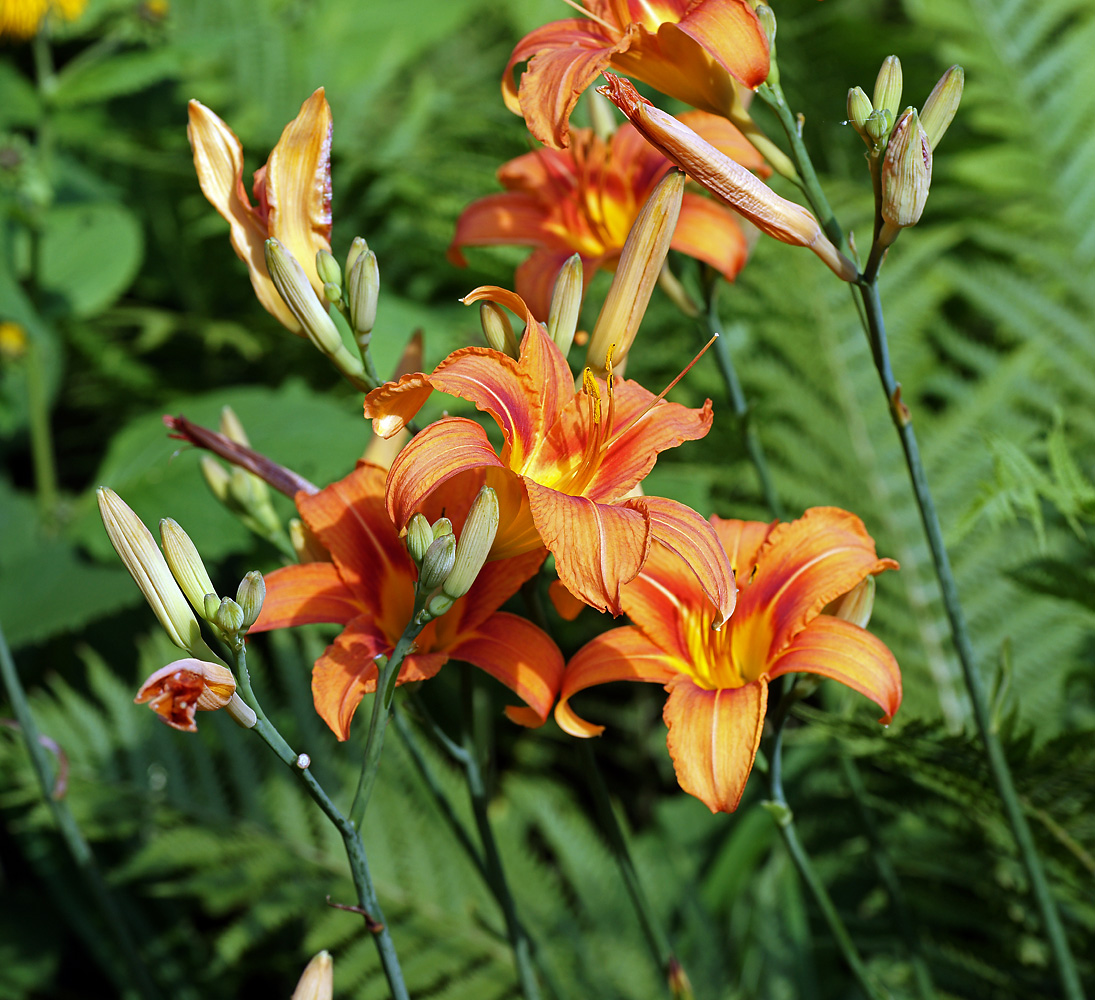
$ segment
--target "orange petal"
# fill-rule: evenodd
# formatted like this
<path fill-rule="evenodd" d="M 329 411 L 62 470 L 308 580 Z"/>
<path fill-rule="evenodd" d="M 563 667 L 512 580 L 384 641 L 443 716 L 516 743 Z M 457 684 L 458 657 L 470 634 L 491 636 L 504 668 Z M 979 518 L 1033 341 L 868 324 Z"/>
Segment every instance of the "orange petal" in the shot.
<path fill-rule="evenodd" d="M 751 584 L 742 589 L 740 611 L 748 616 L 761 609 L 775 626 L 768 657 L 781 653 L 790 642 L 829 602 L 851 590 L 866 576 L 898 567 L 894 560 L 877 558 L 873 540 L 858 517 L 834 506 L 808 509 L 800 519 L 774 526 L 756 555 L 757 573 Z"/>
<path fill-rule="evenodd" d="M 346 586 L 334 565 L 328 561 L 283 567 L 265 575 L 266 595 L 260 615 L 248 632 L 253 633 L 302 624 L 328 623 L 343 624 L 360 615 L 364 609 L 361 600 Z"/>
<path fill-rule="evenodd" d="M 733 812 L 739 804 L 760 742 L 766 708 L 767 686 L 764 681 L 751 682 L 741 687 L 710 690 L 699 688 L 687 675 L 680 675 L 667 684 L 669 695 L 662 715 L 669 729 L 667 741 L 679 783 L 683 790 L 704 802 L 712 812 Z"/>
<path fill-rule="evenodd" d="M 753 89 L 765 81 L 769 72 L 769 48 L 767 38 L 757 17 L 747 0 L 702 0 L 692 6 L 688 13 L 677 22 L 676 29 L 691 38 L 703 49 L 728 73 L 749 89 Z"/>
<path fill-rule="evenodd" d="M 875 701 L 886 715 L 879 721 L 888 725 L 902 701 L 902 685 L 899 667 L 893 654 L 883 642 L 869 632 L 849 622 L 821 614 L 797 635 L 768 672 L 771 679 L 790 672 L 812 673 L 836 680 Z"/>
<path fill-rule="evenodd" d="M 331 554 L 341 579 L 360 604 L 380 616 L 382 603 L 390 602 L 399 606 L 392 609 L 394 615 L 402 611 L 404 604 L 409 617 L 414 570 L 384 503 L 386 473 L 380 467 L 362 464 L 347 476 L 313 495 L 297 494 L 297 506 L 304 521 Z"/>
<path fill-rule="evenodd" d="M 680 214 L 671 244 L 672 249 L 709 264 L 729 281 L 733 281 L 748 259 L 749 247 L 745 235 L 731 211 L 712 200 L 687 191 L 683 197 Z"/>
<path fill-rule="evenodd" d="M 302 105 L 298 116 L 286 126 L 268 161 L 265 182 L 269 234 L 287 247 L 303 268 L 318 296 L 324 303 L 323 284 L 316 270 L 316 255 L 319 250 L 330 250 L 331 206 L 330 158 L 332 123 L 331 114 L 323 88 L 318 88 Z"/>
<path fill-rule="evenodd" d="M 734 610 L 737 594 L 737 589 L 727 556 L 711 524 L 692 509 L 676 501 L 658 497 L 643 497 L 626 501 L 627 506 L 646 512 L 649 519 L 651 537 L 679 556 L 696 577 L 715 609 L 714 628 L 721 628 Z"/>
<path fill-rule="evenodd" d="M 404 429 L 430 397 L 433 388 L 427 375 L 415 372 L 402 375 L 396 382 L 387 382 L 368 393 L 364 402 L 364 416 L 371 420 L 374 433 L 383 439 L 390 439 Z"/>
<path fill-rule="evenodd" d="M 422 504 L 425 498 L 445 482 L 462 473 L 493 467 L 504 468 L 480 425 L 466 418 L 446 417 L 430 425 L 414 437 L 397 457 L 388 473 L 387 488 L 387 509 L 392 520 L 401 530 Z"/>
<path fill-rule="evenodd" d="M 568 121 L 578 98 L 608 64 L 617 45 L 596 22 L 582 18 L 551 22 L 528 34 L 516 46 L 505 69 L 502 82 L 503 97 L 508 108 L 515 113 L 523 115 L 530 132 L 545 145 L 561 148 L 568 144 Z M 514 83 L 513 72 L 516 65 L 525 61 L 529 62 L 517 88 Z"/>
<path fill-rule="evenodd" d="M 560 580 L 553 580 L 549 586 L 549 598 L 557 614 L 565 621 L 574 621 L 587 606 L 583 601 L 571 594 Z"/>
<path fill-rule="evenodd" d="M 239 140 L 223 120 L 199 102 L 192 100 L 188 106 L 188 137 L 193 153 L 199 183 L 205 197 L 229 224 L 231 244 L 237 255 L 246 264 L 254 291 L 261 304 L 285 327 L 295 333 L 303 335 L 302 328 L 282 300 L 269 277 L 265 262 L 264 244 L 269 235 L 266 219 L 252 206 L 242 183 L 243 165 L 243 150 Z"/>
<path fill-rule="evenodd" d="M 527 581 L 536 575 L 547 554 L 545 548 L 538 549 L 510 558 L 494 560 L 485 564 L 476 579 L 471 590 L 459 605 L 459 615 L 456 607 L 437 623 L 439 645 L 447 645 L 448 625 L 452 624 L 451 634 L 455 637 L 477 629 Z"/>
<path fill-rule="evenodd" d="M 639 511 L 594 502 L 585 497 L 569 496 L 526 479 L 525 483 L 533 520 L 545 545 L 555 554 L 557 574 L 567 589 L 593 607 L 618 615 L 623 612 L 620 603 L 620 587 L 635 577 L 645 560 L 649 547 L 649 534 L 645 518 Z"/>
<path fill-rule="evenodd" d="M 549 214 L 538 198 L 526 193 L 506 191 L 479 199 L 465 208 L 457 220 L 456 231 L 447 253 L 449 261 L 458 266 L 465 266 L 466 262 L 460 250 L 464 246 L 523 245 L 536 247 L 544 245 L 548 235 L 543 229 Z"/>
<path fill-rule="evenodd" d="M 563 676 L 559 702 L 555 710 L 555 719 L 561 729 L 576 737 L 598 736 L 605 727 L 588 723 L 575 714 L 568 703 L 572 696 L 589 687 L 614 681 L 629 680 L 667 684 L 680 673 L 679 661 L 659 648 L 634 627 L 615 628 L 601 634 L 581 648 L 570 660 Z"/>
<path fill-rule="evenodd" d="M 515 721 L 525 725 L 540 725 L 545 722 L 559 690 L 564 664 L 562 654 L 549 636 L 526 619 L 504 612 L 498 612 L 480 624 L 476 631 L 452 646 L 448 651 L 450 656 L 470 663 L 485 671 L 515 692 L 529 708 L 508 707 L 505 712 Z"/>
<path fill-rule="evenodd" d="M 774 521 L 769 523 L 724 519 L 712 515 L 711 522 L 727 555 L 737 580 L 747 582 L 752 578 L 753 569 L 756 564 L 758 551 L 769 534 L 780 522 Z"/>
<path fill-rule="evenodd" d="M 391 651 L 391 644 L 381 635 L 368 618 L 362 617 L 351 622 L 315 663 L 312 674 L 312 692 L 316 711 L 340 741 L 348 739 L 353 716 L 364 695 L 375 690 L 377 679 L 376 657 Z M 398 683 L 422 680 L 434 676 L 449 657 L 446 653 L 408 655 L 401 666 Z"/>

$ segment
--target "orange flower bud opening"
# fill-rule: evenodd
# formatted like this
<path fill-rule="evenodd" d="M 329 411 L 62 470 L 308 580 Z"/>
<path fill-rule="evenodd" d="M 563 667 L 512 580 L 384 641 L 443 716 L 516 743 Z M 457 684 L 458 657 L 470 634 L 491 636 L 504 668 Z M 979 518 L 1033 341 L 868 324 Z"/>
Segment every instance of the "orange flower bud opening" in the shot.
<path fill-rule="evenodd" d="M 139 690 L 134 700 L 138 704 L 147 703 L 165 723 L 180 731 L 196 732 L 195 712 L 223 709 L 233 697 L 236 687 L 235 679 L 230 670 L 222 665 L 191 658 L 185 658 L 173 662 L 150 675 Z"/>

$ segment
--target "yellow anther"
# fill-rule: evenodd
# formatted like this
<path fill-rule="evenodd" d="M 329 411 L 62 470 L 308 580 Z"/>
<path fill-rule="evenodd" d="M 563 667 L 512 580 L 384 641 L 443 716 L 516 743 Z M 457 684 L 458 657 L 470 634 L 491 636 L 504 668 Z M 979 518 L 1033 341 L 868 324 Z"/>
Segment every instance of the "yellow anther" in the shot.
<path fill-rule="evenodd" d="M 590 368 L 586 367 L 583 371 L 583 388 L 586 393 L 590 397 L 593 410 L 593 419 L 595 424 L 601 423 L 601 394 L 595 376 Z"/>

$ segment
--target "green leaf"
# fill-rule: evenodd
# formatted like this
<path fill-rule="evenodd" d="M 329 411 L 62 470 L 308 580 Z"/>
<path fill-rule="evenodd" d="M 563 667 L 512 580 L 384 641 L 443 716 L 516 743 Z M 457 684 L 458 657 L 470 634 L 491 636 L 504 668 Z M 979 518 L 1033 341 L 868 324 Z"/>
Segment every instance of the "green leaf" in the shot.
<path fill-rule="evenodd" d="M 138 92 L 178 73 L 178 53 L 172 48 L 165 47 L 152 50 L 144 50 L 113 54 L 99 61 L 84 62 L 78 61 L 58 74 L 57 87 L 52 99 L 60 106 L 68 107 L 104 100 Z"/>

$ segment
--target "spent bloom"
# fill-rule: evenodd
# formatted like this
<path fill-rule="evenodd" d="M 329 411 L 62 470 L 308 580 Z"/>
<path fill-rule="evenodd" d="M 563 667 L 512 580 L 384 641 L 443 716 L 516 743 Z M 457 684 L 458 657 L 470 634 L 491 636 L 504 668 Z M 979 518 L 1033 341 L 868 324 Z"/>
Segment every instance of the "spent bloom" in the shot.
<path fill-rule="evenodd" d="M 600 267 L 614 270 L 631 226 L 656 185 L 674 166 L 627 122 L 606 142 L 591 129 L 574 129 L 567 149 L 541 148 L 503 164 L 496 176 L 506 190 L 475 201 L 461 213 L 449 253 L 450 261 L 463 266 L 462 247 L 508 244 L 533 246 L 533 255 L 517 269 L 516 290 L 539 319 L 546 318 L 555 278 L 566 261 L 576 251 L 581 257 L 587 282 Z M 732 212 L 695 192 L 685 192 L 671 247 L 711 265 L 731 281 L 745 263 L 749 246 Z M 679 116 L 707 141 L 749 169 L 767 172 L 762 158 L 734 125 L 722 118 L 703 112 L 692 112 Z"/>
<path fill-rule="evenodd" d="M 168 725 L 182 731 L 193 732 L 197 730 L 195 715 L 196 711 L 213 711 L 226 708 L 233 719 L 244 728 L 251 728 L 257 721 L 254 713 L 236 693 L 236 681 L 231 671 L 221 663 L 204 661 L 194 658 L 185 658 L 173 662 L 156 671 L 143 683 L 134 700 L 138 704 L 147 704 Z"/>
<path fill-rule="evenodd" d="M 578 717 L 569 700 L 585 688 L 615 680 L 637 680 L 663 684 L 668 693 L 664 711 L 670 752 L 681 787 L 715 811 L 733 811 L 740 801 L 761 738 L 769 681 L 788 673 L 804 672 L 835 679 L 877 702 L 887 723 L 901 704 L 901 677 L 891 650 L 863 627 L 869 617 L 870 589 L 863 581 L 898 564 L 876 556 L 874 543 L 857 516 L 837 508 L 812 508 L 794 522 L 769 524 L 712 518 L 712 524 L 735 572 L 739 597 L 733 616 L 721 631 L 713 631 L 714 609 L 678 557 L 657 545 L 635 581 L 623 589 L 622 606 L 634 625 L 605 632 L 583 647 L 568 663 L 555 716 L 562 729 L 579 738 L 597 735 L 604 729 Z"/>
<path fill-rule="evenodd" d="M 223 120 L 195 99 L 190 102 L 188 133 L 200 186 L 207 199 L 229 224 L 232 247 L 247 266 L 254 291 L 263 307 L 289 330 L 303 336 L 303 328 L 274 287 L 265 262 L 265 242 L 272 238 L 278 240 L 301 265 L 319 300 L 323 301 L 323 284 L 314 264 L 318 250 L 330 250 L 331 216 L 330 152 L 332 125 L 330 110 L 321 87 L 304 102 L 297 117 L 287 125 L 266 164 L 255 172 L 252 192 L 257 204 L 252 205 L 243 184 L 243 149 L 239 140 Z"/>

